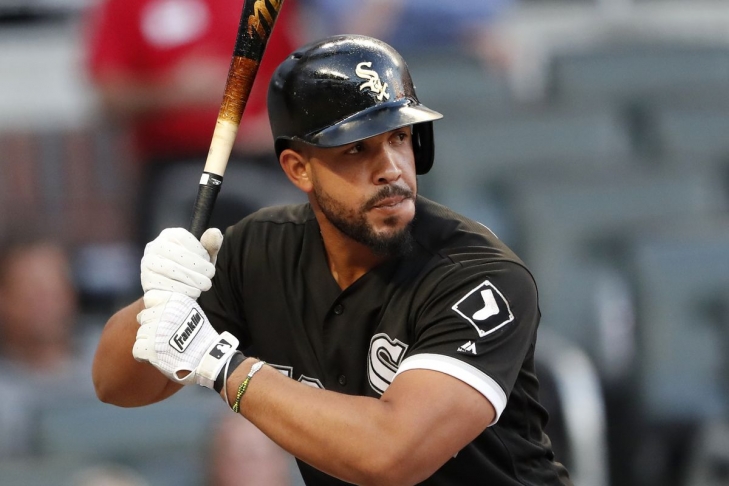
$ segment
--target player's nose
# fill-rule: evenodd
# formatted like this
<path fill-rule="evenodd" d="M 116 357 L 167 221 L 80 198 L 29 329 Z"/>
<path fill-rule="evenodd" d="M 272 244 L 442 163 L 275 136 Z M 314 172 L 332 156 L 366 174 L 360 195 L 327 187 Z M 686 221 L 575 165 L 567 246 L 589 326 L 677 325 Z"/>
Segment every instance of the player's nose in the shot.
<path fill-rule="evenodd" d="M 376 184 L 389 184 L 398 180 L 402 175 L 402 168 L 401 164 L 403 163 L 401 155 L 392 147 L 388 144 L 384 144 L 378 152 L 377 157 L 376 169 L 374 175 Z"/>

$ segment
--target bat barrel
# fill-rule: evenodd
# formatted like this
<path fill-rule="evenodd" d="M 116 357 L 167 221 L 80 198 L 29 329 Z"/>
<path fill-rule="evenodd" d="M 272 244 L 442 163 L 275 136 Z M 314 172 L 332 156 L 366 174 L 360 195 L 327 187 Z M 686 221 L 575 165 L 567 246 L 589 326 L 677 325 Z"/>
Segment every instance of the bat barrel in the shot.
<path fill-rule="evenodd" d="M 217 196 L 221 187 L 224 173 L 234 144 L 240 121 L 268 41 L 283 0 L 246 0 L 244 4 L 224 94 L 210 148 L 194 205 L 190 228 L 191 233 L 199 238 L 208 226 Z"/>

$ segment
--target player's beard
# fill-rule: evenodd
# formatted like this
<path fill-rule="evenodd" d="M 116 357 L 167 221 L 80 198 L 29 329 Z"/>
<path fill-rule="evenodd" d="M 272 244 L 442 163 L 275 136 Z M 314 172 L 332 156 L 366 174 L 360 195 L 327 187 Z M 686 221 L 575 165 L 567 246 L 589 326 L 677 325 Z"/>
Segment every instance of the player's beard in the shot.
<path fill-rule="evenodd" d="M 341 203 L 324 192 L 318 185 L 314 184 L 313 196 L 322 212 L 331 223 L 341 232 L 355 241 L 368 247 L 378 256 L 392 257 L 405 256 L 409 255 L 413 249 L 412 221 L 398 231 L 387 233 L 377 233 L 367 219 L 367 213 L 380 201 L 388 197 L 400 195 L 414 200 L 414 192 L 399 186 L 386 185 L 357 210 L 347 208 Z M 393 227 L 397 224 L 398 218 L 394 217 L 389 217 L 384 220 L 386 226 Z"/>

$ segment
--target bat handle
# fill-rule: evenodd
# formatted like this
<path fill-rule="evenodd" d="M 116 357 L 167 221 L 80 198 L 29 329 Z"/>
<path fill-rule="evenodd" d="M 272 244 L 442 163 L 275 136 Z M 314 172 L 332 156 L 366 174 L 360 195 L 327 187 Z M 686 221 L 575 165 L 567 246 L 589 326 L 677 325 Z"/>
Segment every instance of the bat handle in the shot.
<path fill-rule="evenodd" d="M 203 172 L 200 182 L 197 196 L 194 204 L 190 227 L 190 231 L 198 240 L 208 227 L 215 203 L 222 184 L 223 178 L 222 176 L 209 172 Z"/>

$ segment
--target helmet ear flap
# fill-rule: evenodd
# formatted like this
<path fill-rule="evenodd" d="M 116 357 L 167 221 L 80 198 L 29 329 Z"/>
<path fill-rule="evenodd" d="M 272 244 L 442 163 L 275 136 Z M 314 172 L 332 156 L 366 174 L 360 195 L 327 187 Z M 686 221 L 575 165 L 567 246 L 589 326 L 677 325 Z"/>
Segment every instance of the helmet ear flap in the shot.
<path fill-rule="evenodd" d="M 434 134 L 433 125 L 432 121 L 415 124 L 412 129 L 413 133 L 412 138 L 414 156 L 415 160 L 416 174 L 421 175 L 428 173 L 432 166 L 434 161 Z"/>

